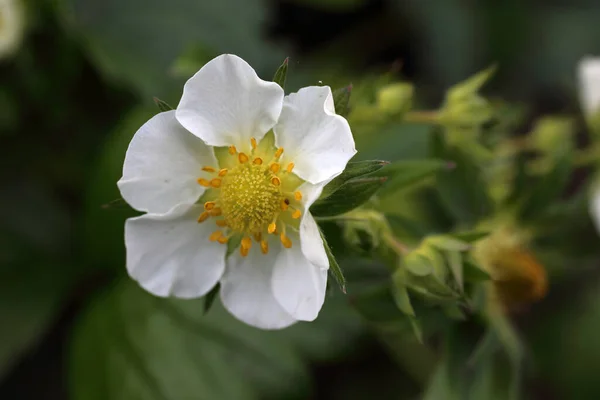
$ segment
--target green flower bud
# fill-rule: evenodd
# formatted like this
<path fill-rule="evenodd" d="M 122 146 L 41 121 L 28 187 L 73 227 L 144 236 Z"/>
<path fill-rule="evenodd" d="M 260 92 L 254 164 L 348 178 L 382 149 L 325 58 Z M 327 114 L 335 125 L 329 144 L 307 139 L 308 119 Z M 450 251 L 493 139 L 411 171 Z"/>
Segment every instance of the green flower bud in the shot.
<path fill-rule="evenodd" d="M 387 114 L 402 114 L 406 112 L 411 108 L 414 89 L 411 84 L 399 82 L 397 83 L 390 84 L 380 89 L 377 93 L 377 105 L 380 110 Z"/>

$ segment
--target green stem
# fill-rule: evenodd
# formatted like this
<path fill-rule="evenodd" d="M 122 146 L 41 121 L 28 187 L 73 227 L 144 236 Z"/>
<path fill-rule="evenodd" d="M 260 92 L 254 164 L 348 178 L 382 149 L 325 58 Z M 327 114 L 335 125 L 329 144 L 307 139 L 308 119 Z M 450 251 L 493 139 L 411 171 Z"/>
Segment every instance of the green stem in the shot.
<path fill-rule="evenodd" d="M 403 118 L 404 122 L 418 123 L 427 124 L 435 124 L 439 123 L 440 113 L 436 110 L 432 110 L 428 111 L 422 110 L 424 111 L 411 111 L 405 114 Z"/>

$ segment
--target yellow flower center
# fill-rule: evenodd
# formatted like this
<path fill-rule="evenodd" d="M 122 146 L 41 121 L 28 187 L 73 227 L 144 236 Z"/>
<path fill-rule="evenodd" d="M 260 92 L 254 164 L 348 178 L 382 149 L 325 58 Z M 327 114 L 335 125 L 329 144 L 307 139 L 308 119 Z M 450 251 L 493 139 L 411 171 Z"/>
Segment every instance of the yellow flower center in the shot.
<path fill-rule="evenodd" d="M 280 163 L 284 148 L 274 148 L 271 143 L 272 136 L 264 138 L 259 149 L 255 138 L 250 139 L 252 148 L 250 155 L 239 151 L 232 145 L 228 150 L 230 159 L 222 162 L 230 167 L 218 169 L 208 166 L 201 169 L 215 177 L 211 179 L 198 178 L 198 184 L 210 188 L 204 197 L 211 199 L 204 203 L 204 211 L 198 218 L 199 224 L 211 217 L 216 217 L 215 223 L 220 228 L 211 234 L 208 239 L 224 244 L 234 235 L 242 235 L 240 250 L 242 256 L 246 256 L 252 247 L 252 238 L 259 243 L 261 252 L 266 255 L 269 249 L 267 235 L 276 234 L 285 248 L 291 248 L 292 242 L 286 234 L 286 225 L 293 224 L 302 216 L 301 208 L 302 192 L 295 190 L 302 182 L 293 172 L 294 163 L 289 162 L 284 169 Z"/>

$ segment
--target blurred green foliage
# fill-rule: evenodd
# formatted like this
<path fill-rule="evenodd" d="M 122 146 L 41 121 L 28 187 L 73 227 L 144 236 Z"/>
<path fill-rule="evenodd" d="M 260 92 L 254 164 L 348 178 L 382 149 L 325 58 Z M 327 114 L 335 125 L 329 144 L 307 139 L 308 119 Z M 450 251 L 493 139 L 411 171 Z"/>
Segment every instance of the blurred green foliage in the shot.
<path fill-rule="evenodd" d="M 599 236 L 588 217 L 587 190 L 592 183 L 595 138 L 588 136 L 576 103 L 575 64 L 582 56 L 600 52 L 596 24 L 600 11 L 596 2 L 466 2 L 331 0 L 225 1 L 27 0 L 24 41 L 17 52 L 0 61 L 0 120 L 2 192 L 0 203 L 0 399 L 148 399 L 345 398 L 424 399 L 598 398 L 600 387 L 594 373 L 600 363 L 598 290 Z M 359 151 L 352 165 L 366 167 L 354 176 L 340 176 L 337 196 L 357 199 L 359 221 L 325 220 L 353 207 L 333 213 L 327 199 L 337 194 L 331 186 L 321 199 L 323 233 L 343 272 L 347 295 L 333 287 L 318 321 L 279 332 L 261 332 L 233 320 L 217 301 L 204 316 L 204 300 L 164 301 L 146 294 L 127 278 L 124 266 L 123 222 L 135 213 L 119 201 L 117 186 L 126 149 L 137 128 L 159 109 L 151 101 L 155 95 L 176 107 L 185 80 L 213 56 L 228 52 L 240 55 L 268 80 L 288 55 L 286 92 L 321 82 L 337 88 L 336 107 L 350 121 Z M 448 237 L 469 241 L 459 233 L 495 230 L 509 226 L 522 234 L 525 246 L 547 270 L 551 284 L 545 301 L 508 312 L 487 299 L 492 271 L 483 271 L 469 253 L 477 241 L 459 248 Z M 498 63 L 496 74 L 472 87 L 460 83 L 491 63 Z M 522 102 L 512 106 L 490 99 L 488 92 Z M 390 250 L 390 236 L 406 248 L 402 258 Z"/>

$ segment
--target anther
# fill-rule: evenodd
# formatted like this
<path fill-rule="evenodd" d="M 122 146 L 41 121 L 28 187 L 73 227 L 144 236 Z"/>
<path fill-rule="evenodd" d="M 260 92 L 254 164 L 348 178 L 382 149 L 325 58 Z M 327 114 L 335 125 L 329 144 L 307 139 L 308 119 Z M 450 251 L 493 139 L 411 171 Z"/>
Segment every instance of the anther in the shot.
<path fill-rule="evenodd" d="M 210 181 L 207 181 L 209 180 L 203 178 L 199 178 L 198 180 L 197 178 L 197 183 L 201 185 L 202 186 L 206 187 L 210 187 Z"/>
<path fill-rule="evenodd" d="M 219 188 L 221 185 L 221 179 L 217 178 L 215 178 L 210 181 L 210 185 L 215 188 Z"/>
<path fill-rule="evenodd" d="M 197 220 L 198 223 L 202 223 L 203 222 L 207 219 L 208 219 L 210 215 L 207 211 L 201 213 Z"/>
<path fill-rule="evenodd" d="M 256 232 L 258 233 L 254 233 L 253 235 L 256 242 L 260 242 L 262 240 L 262 236 L 261 232 Z"/>
<path fill-rule="evenodd" d="M 286 171 L 289 173 L 291 173 L 295 165 L 293 162 L 290 162 L 287 166 Z"/>
<path fill-rule="evenodd" d="M 226 244 L 228 242 L 229 238 L 229 237 L 222 235 L 224 236 L 220 236 L 217 240 L 220 244 Z"/>
<path fill-rule="evenodd" d="M 218 174 L 218 176 L 223 177 L 227 174 L 228 170 L 226 169 L 221 169 Z"/>
<path fill-rule="evenodd" d="M 282 147 L 280 147 L 280 149 L 279 147 L 275 153 L 275 158 L 279 158 L 282 154 L 284 152 L 284 148 Z"/>
<path fill-rule="evenodd" d="M 241 240 L 241 246 L 249 250 L 252 246 L 252 241 L 250 237 L 246 236 Z"/>
<path fill-rule="evenodd" d="M 268 233 L 273 234 L 276 230 L 276 224 L 277 223 L 273 222 L 268 225 Z"/>
<path fill-rule="evenodd" d="M 292 218 L 297 219 L 299 219 L 300 218 L 302 213 L 301 212 L 300 210 L 295 210 L 292 215 Z"/>
<path fill-rule="evenodd" d="M 255 138 L 251 138 L 250 141 L 251 141 L 251 145 L 253 149 L 256 149 L 257 145 L 257 142 Z"/>
<path fill-rule="evenodd" d="M 263 254 L 267 254 L 269 249 L 268 242 L 266 240 L 262 240 L 260 243 L 261 251 Z"/>
<path fill-rule="evenodd" d="M 243 257 L 246 257 L 248 255 L 249 249 L 242 246 L 240 246 L 240 252 Z"/>
<path fill-rule="evenodd" d="M 215 172 L 215 168 L 208 166 L 206 166 L 202 168 L 202 170 L 210 173 L 214 173 Z"/>
<path fill-rule="evenodd" d="M 218 231 L 214 231 L 209 237 L 209 240 L 212 241 L 216 241 L 222 236 L 222 232 L 220 230 L 216 230 Z"/>
<path fill-rule="evenodd" d="M 209 202 L 205 202 L 204 207 L 204 209 L 208 211 L 212 210 L 215 206 L 215 202 L 211 201 L 207 201 Z"/>
<path fill-rule="evenodd" d="M 286 211 L 288 208 L 289 207 L 288 202 L 285 201 L 288 199 L 283 199 L 281 202 L 281 203 L 280 207 L 282 211 Z"/>
<path fill-rule="evenodd" d="M 281 243 L 282 243 L 285 248 L 291 248 L 292 246 L 292 241 L 283 233 L 281 233 L 280 238 Z"/>
<path fill-rule="evenodd" d="M 223 213 L 222 212 L 221 208 L 217 207 L 215 207 L 208 213 L 212 216 L 219 216 Z"/>
<path fill-rule="evenodd" d="M 277 173 L 280 169 L 280 164 L 278 163 L 273 163 L 270 165 L 270 169 L 273 173 Z"/>
<path fill-rule="evenodd" d="M 300 191 L 296 191 L 294 194 L 294 197 L 296 201 L 300 201 L 302 198 L 302 193 Z"/>
<path fill-rule="evenodd" d="M 237 152 L 237 150 L 235 146 L 231 145 L 228 150 L 230 155 L 235 155 Z"/>
<path fill-rule="evenodd" d="M 254 159 L 253 164 L 257 165 L 261 165 L 263 162 L 263 160 L 259 157 L 258 157 Z"/>
<path fill-rule="evenodd" d="M 226 221 L 224 220 L 219 220 L 215 221 L 216 225 L 220 227 L 226 227 L 228 226 Z"/>
<path fill-rule="evenodd" d="M 244 163 L 246 163 L 249 159 L 247 155 L 244 153 L 242 152 L 238 154 L 238 161 L 243 164 Z"/>
<path fill-rule="evenodd" d="M 271 183 L 275 186 L 279 186 L 281 185 L 281 181 L 278 177 L 274 177 L 271 179 Z"/>

